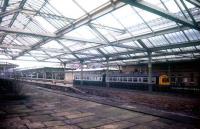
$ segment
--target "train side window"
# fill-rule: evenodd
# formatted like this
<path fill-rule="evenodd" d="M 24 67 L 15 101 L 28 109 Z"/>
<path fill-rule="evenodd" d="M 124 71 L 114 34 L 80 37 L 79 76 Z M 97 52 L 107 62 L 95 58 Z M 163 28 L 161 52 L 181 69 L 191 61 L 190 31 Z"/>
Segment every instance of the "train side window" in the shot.
<path fill-rule="evenodd" d="M 113 77 L 113 81 L 117 81 L 116 77 Z"/>
<path fill-rule="evenodd" d="M 137 78 L 133 78 L 133 82 L 137 82 Z"/>
<path fill-rule="evenodd" d="M 132 78 L 130 76 L 128 79 L 128 82 L 132 82 Z"/>
<path fill-rule="evenodd" d="M 147 78 L 143 78 L 143 82 L 148 82 L 148 79 Z"/>
<path fill-rule="evenodd" d="M 156 82 L 156 78 L 154 78 L 156 77 L 152 78 L 152 82 Z"/>
<path fill-rule="evenodd" d="M 127 77 L 124 77 L 123 80 L 125 82 L 127 82 Z"/>
<path fill-rule="evenodd" d="M 141 78 L 139 78 L 139 82 L 141 82 Z"/>
<path fill-rule="evenodd" d="M 119 82 L 120 81 L 120 77 L 117 77 L 117 81 Z"/>

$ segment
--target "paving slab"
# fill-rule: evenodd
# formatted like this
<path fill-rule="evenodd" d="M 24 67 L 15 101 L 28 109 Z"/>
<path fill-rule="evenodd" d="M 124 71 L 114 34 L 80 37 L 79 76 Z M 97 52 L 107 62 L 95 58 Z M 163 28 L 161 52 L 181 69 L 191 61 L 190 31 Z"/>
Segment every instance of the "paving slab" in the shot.
<path fill-rule="evenodd" d="M 27 123 L 26 126 L 30 129 L 36 129 L 45 127 L 45 125 L 43 123 L 39 122 L 34 122 L 32 123 Z"/>
<path fill-rule="evenodd" d="M 48 121 L 43 123 L 48 127 L 57 126 L 61 126 L 65 125 L 65 122 L 61 121 Z"/>
<path fill-rule="evenodd" d="M 122 129 L 126 128 L 138 129 L 177 129 L 175 128 L 193 129 L 198 128 L 194 126 L 196 125 L 187 124 L 183 122 L 179 122 L 141 113 L 127 110 L 124 109 L 89 101 L 78 98 L 73 97 L 62 94 L 56 93 L 51 90 L 46 90 L 39 88 L 36 86 L 25 86 L 24 88 L 25 92 L 29 99 L 24 100 L 12 101 L 8 100 L 8 102 L 1 102 L 0 109 L 1 113 L 0 118 L 0 128 L 5 129 Z"/>

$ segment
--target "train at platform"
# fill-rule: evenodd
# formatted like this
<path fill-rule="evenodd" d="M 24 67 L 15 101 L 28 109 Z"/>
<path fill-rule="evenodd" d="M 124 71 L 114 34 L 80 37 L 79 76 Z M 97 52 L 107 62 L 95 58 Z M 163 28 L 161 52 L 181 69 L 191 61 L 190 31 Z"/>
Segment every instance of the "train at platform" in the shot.
<path fill-rule="evenodd" d="M 127 89 L 144 90 L 148 90 L 150 84 L 152 86 L 154 91 L 165 89 L 165 90 L 174 89 L 181 89 L 194 90 L 199 89 L 199 86 L 194 83 L 194 80 L 189 76 L 180 76 L 180 74 L 173 74 L 169 75 L 167 74 L 153 73 L 151 79 L 151 84 L 148 79 L 148 74 L 134 73 L 120 73 L 119 71 L 113 70 L 109 70 L 108 74 L 106 76 L 106 70 L 101 69 L 103 70 L 96 72 L 98 71 L 92 70 L 94 71 L 83 71 L 83 75 L 82 79 L 81 76 L 80 71 L 75 71 L 73 81 L 74 85 L 91 86 L 96 86 L 105 87 L 110 86 L 108 87 Z"/>

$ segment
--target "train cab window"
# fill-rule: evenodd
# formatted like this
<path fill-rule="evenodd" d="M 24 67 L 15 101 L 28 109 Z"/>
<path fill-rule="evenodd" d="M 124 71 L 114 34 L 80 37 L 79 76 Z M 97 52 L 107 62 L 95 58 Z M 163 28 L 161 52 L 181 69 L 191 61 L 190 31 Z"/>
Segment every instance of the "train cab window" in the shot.
<path fill-rule="evenodd" d="M 148 82 L 148 79 L 147 78 L 143 78 L 143 82 Z"/>
<path fill-rule="evenodd" d="M 162 78 L 162 82 L 164 83 L 168 83 L 169 82 L 169 78 Z"/>

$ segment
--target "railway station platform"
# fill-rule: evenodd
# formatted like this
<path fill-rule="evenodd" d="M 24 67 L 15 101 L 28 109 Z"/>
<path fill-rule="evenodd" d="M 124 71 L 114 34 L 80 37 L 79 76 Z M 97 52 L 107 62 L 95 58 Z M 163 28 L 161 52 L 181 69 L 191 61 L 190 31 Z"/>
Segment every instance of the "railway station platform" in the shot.
<path fill-rule="evenodd" d="M 198 125 L 193 123 L 183 122 L 147 114 L 145 113 L 127 110 L 122 108 L 118 108 L 114 106 L 103 104 L 97 102 L 91 101 L 85 99 L 69 96 L 66 94 L 62 94 L 53 90 L 39 87 L 36 85 L 25 85 L 23 88 L 26 97 L 24 99 L 16 100 L 7 100 L 5 99 L 0 101 L 0 128 L 4 129 L 83 129 L 120 129 L 124 128 L 131 129 L 180 129 L 193 129 L 198 128 Z"/>

